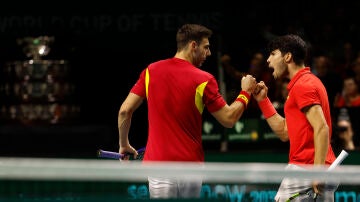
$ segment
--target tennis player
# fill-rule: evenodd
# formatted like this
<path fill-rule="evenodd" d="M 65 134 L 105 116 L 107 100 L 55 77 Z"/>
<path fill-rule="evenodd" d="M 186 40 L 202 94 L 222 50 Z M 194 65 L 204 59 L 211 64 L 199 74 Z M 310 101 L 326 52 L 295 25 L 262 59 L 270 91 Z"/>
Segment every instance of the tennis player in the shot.
<path fill-rule="evenodd" d="M 287 86 L 289 93 L 284 108 L 285 118 L 278 114 L 271 102 L 267 96 L 268 89 L 264 82 L 259 82 L 256 92 L 253 96 L 257 101 L 263 115 L 272 129 L 282 141 L 290 141 L 289 161 L 286 169 L 304 169 L 305 165 L 330 165 L 336 158 L 330 143 L 332 131 L 332 124 L 327 92 L 321 81 L 311 72 L 309 67 L 305 66 L 305 60 L 307 52 L 307 46 L 304 40 L 296 35 L 286 35 L 276 38 L 268 44 L 270 54 L 267 60 L 269 67 L 273 69 L 273 75 L 276 80 L 283 77 L 287 77 L 291 80 Z M 337 185 L 328 185 L 324 183 L 318 183 L 313 180 L 283 179 L 275 198 L 276 201 L 310 201 L 317 196 L 317 201 L 324 201 L 329 202 L 334 201 L 334 195 Z M 311 188 L 310 192 L 306 191 Z"/>
<path fill-rule="evenodd" d="M 163 59 L 150 64 L 141 72 L 140 76 L 120 108 L 118 117 L 119 137 L 119 153 L 132 153 L 136 155 L 136 151 L 129 142 L 128 134 L 133 113 L 143 102 L 147 100 L 148 112 L 148 137 L 143 161 L 165 161 L 200 162 L 204 162 L 204 153 L 202 145 L 202 114 L 205 107 L 224 127 L 231 128 L 239 120 L 245 109 L 257 84 L 255 78 L 250 75 L 244 76 L 241 81 L 242 90 L 234 102 L 229 106 L 219 92 L 218 84 L 214 76 L 200 68 L 206 59 L 211 55 L 209 39 L 213 32 L 206 27 L 196 24 L 185 24 L 178 29 L 176 36 L 177 51 L 174 57 Z M 149 176 L 149 184 L 150 198 L 199 198 L 202 184 L 201 179 L 156 178 Z"/>

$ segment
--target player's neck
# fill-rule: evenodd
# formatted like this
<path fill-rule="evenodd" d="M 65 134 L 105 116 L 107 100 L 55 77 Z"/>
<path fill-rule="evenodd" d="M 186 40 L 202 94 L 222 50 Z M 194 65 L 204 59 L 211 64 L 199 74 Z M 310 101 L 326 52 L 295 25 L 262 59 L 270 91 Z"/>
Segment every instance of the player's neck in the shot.
<path fill-rule="evenodd" d="M 177 58 L 188 61 L 188 62 L 192 63 L 192 58 L 188 55 L 190 54 L 186 54 L 186 52 L 182 51 L 178 52 L 177 52 L 174 57 Z"/>
<path fill-rule="evenodd" d="M 289 75 L 289 79 L 291 79 L 301 70 L 305 68 L 305 66 L 303 65 L 299 65 L 301 66 L 293 64 L 289 64 L 288 70 L 289 74 L 287 75 Z"/>

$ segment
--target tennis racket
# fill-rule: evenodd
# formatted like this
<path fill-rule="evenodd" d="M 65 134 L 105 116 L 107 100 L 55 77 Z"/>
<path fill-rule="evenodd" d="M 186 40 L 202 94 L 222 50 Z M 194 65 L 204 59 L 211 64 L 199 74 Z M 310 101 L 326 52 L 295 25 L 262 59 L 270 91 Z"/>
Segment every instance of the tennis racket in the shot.
<path fill-rule="evenodd" d="M 127 156 L 130 156 L 130 160 L 142 160 L 144 156 L 145 151 L 145 147 L 141 148 L 142 149 L 137 150 L 138 154 L 136 158 L 130 153 L 122 154 L 120 154 L 117 152 L 108 151 L 99 149 L 97 153 L 97 156 L 101 158 L 119 159 L 122 159 Z"/>
<path fill-rule="evenodd" d="M 311 197 L 312 197 L 313 201 L 317 201 L 316 200 L 318 196 L 318 195 L 316 192 L 315 194 L 312 187 L 311 187 L 302 192 L 299 192 L 293 195 L 286 200 L 286 202 L 290 202 L 294 199 L 301 196 L 306 195 L 310 198 Z M 339 165 L 340 165 L 343 160 L 348 156 L 348 153 L 344 150 L 342 150 L 338 157 L 335 160 L 329 167 L 327 170 L 330 171 L 334 169 Z"/>

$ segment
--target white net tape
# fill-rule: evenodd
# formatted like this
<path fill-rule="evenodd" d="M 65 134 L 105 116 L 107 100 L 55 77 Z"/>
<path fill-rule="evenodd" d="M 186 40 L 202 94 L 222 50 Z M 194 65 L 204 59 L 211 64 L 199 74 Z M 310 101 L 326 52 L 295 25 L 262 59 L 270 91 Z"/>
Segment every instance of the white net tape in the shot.
<path fill-rule="evenodd" d="M 148 176 L 175 177 L 190 177 L 195 176 L 200 177 L 205 181 L 210 183 L 219 182 L 225 182 L 236 183 L 240 182 L 259 183 L 279 183 L 285 177 L 308 178 L 321 180 L 341 182 L 343 184 L 359 184 L 360 180 L 360 166 L 352 165 L 342 165 L 330 170 L 324 167 L 313 167 L 303 171 L 297 170 L 284 170 L 286 164 L 272 163 L 238 163 L 216 162 L 207 162 L 201 165 L 187 162 L 156 162 L 144 164 L 138 161 L 128 161 L 108 160 L 65 159 L 28 158 L 0 158 L 0 179 L 14 179 L 61 180 L 100 180 L 145 182 Z"/>

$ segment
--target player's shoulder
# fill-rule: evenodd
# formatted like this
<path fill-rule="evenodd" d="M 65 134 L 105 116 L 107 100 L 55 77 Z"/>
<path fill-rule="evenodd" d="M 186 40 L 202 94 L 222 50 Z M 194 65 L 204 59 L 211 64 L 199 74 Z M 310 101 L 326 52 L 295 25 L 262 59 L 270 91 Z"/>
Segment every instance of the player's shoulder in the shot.
<path fill-rule="evenodd" d="M 210 79 L 214 78 L 215 79 L 214 75 L 209 72 L 206 71 L 198 68 L 197 67 L 195 71 L 197 71 L 199 75 L 200 75 L 205 78 Z"/>
<path fill-rule="evenodd" d="M 295 83 L 296 85 L 306 87 L 304 86 L 314 87 L 319 84 L 317 83 L 320 81 L 321 83 L 321 81 L 315 74 L 311 73 L 307 74 L 305 74 L 299 78 L 297 82 Z"/>
<path fill-rule="evenodd" d="M 149 64 L 149 66 L 153 66 L 160 65 L 162 64 L 171 62 L 171 58 L 167 58 L 165 59 L 161 59 L 153 62 Z"/>

